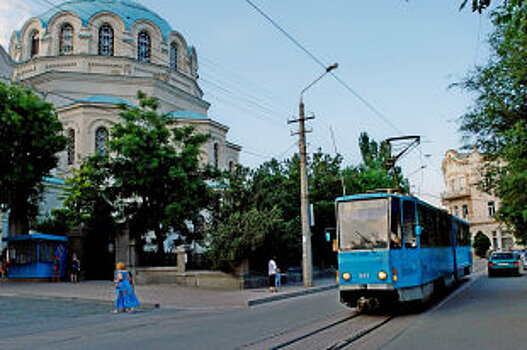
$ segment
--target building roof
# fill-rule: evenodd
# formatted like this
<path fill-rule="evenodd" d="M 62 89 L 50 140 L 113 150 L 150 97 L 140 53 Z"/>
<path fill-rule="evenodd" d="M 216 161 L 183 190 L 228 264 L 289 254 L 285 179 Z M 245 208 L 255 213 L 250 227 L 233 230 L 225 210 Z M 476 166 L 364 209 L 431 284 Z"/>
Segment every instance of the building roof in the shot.
<path fill-rule="evenodd" d="M 111 104 L 118 105 L 122 104 L 126 105 L 132 108 L 137 108 L 137 106 L 129 101 L 111 96 L 105 95 L 93 95 L 86 98 L 77 99 L 67 105 L 73 105 L 79 103 L 88 103 Z"/>
<path fill-rule="evenodd" d="M 171 27 L 165 20 L 155 13 L 144 6 L 136 2 L 128 0 L 70 0 L 54 7 L 38 17 L 45 28 L 52 18 L 59 13 L 68 11 L 77 14 L 82 21 L 84 27 L 90 18 L 94 15 L 100 12 L 110 12 L 119 16 L 123 21 L 127 30 L 129 30 L 134 22 L 144 19 L 150 21 L 159 27 L 165 40 L 172 31 Z"/>
<path fill-rule="evenodd" d="M 53 235 L 38 233 L 31 233 L 33 234 L 26 235 L 12 236 L 3 238 L 3 241 L 12 242 L 16 241 L 37 240 L 61 241 L 65 242 L 68 241 L 68 237 L 62 236 Z"/>
<path fill-rule="evenodd" d="M 185 119 L 204 120 L 209 120 L 210 118 L 193 111 L 183 110 L 180 110 L 176 111 L 172 111 L 167 114 L 167 118 Z"/>

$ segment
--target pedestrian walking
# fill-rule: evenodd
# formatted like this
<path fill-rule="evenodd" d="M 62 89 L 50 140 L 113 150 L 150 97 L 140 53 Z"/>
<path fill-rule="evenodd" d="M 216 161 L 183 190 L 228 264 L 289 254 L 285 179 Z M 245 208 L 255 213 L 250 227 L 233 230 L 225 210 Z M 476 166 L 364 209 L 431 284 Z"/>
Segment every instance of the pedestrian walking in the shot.
<path fill-rule="evenodd" d="M 282 274 L 279 268 L 277 268 L 276 271 L 276 283 L 275 281 L 276 288 L 277 293 L 281 285 Z"/>
<path fill-rule="evenodd" d="M 268 266 L 269 284 L 269 291 L 272 292 L 277 292 L 276 281 L 277 265 L 275 261 L 275 257 L 273 257 L 273 258 L 269 260 Z"/>
<path fill-rule="evenodd" d="M 78 277 L 80 273 L 81 268 L 80 265 L 80 261 L 75 253 L 73 253 L 70 268 L 70 279 L 72 283 L 77 283 L 78 281 Z"/>
<path fill-rule="evenodd" d="M 125 311 L 129 312 L 133 312 L 140 304 L 135 294 L 133 279 L 131 273 L 127 271 L 124 263 L 121 262 L 116 264 L 116 268 L 114 282 L 116 290 L 115 310 L 112 312 L 116 313 Z"/>

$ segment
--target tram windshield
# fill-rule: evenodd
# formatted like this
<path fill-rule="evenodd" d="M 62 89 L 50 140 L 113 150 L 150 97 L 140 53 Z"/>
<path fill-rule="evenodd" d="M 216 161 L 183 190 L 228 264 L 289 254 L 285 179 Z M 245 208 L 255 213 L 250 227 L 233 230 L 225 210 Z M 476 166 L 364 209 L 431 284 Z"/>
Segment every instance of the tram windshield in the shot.
<path fill-rule="evenodd" d="M 361 200 L 346 202 L 342 202 L 338 204 L 338 222 L 340 249 L 362 250 L 367 249 L 371 250 L 388 248 L 388 198 L 383 199 Z"/>

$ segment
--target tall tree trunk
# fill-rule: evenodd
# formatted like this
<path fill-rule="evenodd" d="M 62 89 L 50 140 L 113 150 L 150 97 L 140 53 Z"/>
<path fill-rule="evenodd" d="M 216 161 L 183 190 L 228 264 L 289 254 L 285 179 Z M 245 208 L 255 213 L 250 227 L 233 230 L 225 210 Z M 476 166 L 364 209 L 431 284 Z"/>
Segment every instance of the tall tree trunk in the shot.
<path fill-rule="evenodd" d="M 9 236 L 15 236 L 24 235 L 29 233 L 29 227 L 28 212 L 27 207 L 23 206 L 13 206 L 9 213 Z"/>
<path fill-rule="evenodd" d="M 164 243 L 165 237 L 164 233 L 161 228 L 157 227 L 156 227 L 154 231 L 156 239 L 157 247 L 157 254 L 160 260 L 164 262 L 165 258 Z"/>

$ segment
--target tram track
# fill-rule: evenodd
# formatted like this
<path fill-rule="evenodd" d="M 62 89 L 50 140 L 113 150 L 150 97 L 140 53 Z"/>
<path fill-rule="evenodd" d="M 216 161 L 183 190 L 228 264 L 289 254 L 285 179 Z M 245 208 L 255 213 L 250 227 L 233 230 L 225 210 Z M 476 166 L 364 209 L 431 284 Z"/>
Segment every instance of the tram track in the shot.
<path fill-rule="evenodd" d="M 269 349 L 273 350 L 284 349 L 290 350 L 297 349 L 325 349 L 330 350 L 346 348 L 358 340 L 380 328 L 396 317 L 393 315 L 369 315 L 356 312 L 352 314 L 335 320 L 330 320 L 321 324 L 308 326 L 296 329 L 292 329 L 273 336 L 247 345 L 249 345 L 242 348 L 249 349 Z"/>

